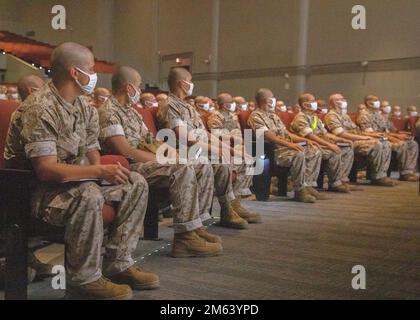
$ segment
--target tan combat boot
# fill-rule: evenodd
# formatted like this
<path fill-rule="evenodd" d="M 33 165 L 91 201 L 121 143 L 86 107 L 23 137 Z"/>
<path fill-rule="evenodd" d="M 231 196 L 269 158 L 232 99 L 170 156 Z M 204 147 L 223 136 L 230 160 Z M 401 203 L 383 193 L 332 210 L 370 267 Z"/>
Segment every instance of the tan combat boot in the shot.
<path fill-rule="evenodd" d="M 330 187 L 328 190 L 328 191 L 340 193 L 348 193 L 350 192 L 344 184 L 341 184 L 341 185 L 334 187 Z"/>
<path fill-rule="evenodd" d="M 400 178 L 401 181 L 414 182 L 420 181 L 419 180 L 419 178 L 414 174 L 407 174 L 405 175 L 401 175 Z"/>
<path fill-rule="evenodd" d="M 232 208 L 230 202 L 220 204 L 221 208 L 220 217 L 220 226 L 228 228 L 237 229 L 247 229 L 248 227 L 248 222 L 244 219 L 239 216 Z"/>
<path fill-rule="evenodd" d="M 259 214 L 248 211 L 247 209 L 241 206 L 241 202 L 240 198 L 236 198 L 231 202 L 231 206 L 234 211 L 235 212 L 243 219 L 247 221 L 249 223 L 261 223 L 261 218 Z"/>
<path fill-rule="evenodd" d="M 356 185 L 355 185 L 348 183 L 344 183 L 344 184 L 349 191 L 364 191 L 364 189 Z"/>
<path fill-rule="evenodd" d="M 300 202 L 307 203 L 314 203 L 316 202 L 316 198 L 310 194 L 306 187 L 304 189 L 297 191 L 295 191 L 295 200 Z"/>
<path fill-rule="evenodd" d="M 387 187 L 393 187 L 395 185 L 391 178 L 385 177 L 385 178 L 374 180 L 371 181 L 372 186 L 373 185 Z"/>
<path fill-rule="evenodd" d="M 188 232 L 180 233 L 175 234 L 174 239 L 172 254 L 172 256 L 177 258 L 188 257 L 198 257 L 215 256 L 221 254 L 223 250 L 220 243 L 211 243 L 200 237 L 193 231 Z"/>
<path fill-rule="evenodd" d="M 66 299 L 71 300 L 128 300 L 132 298 L 132 292 L 131 288 L 127 285 L 122 285 L 116 284 L 104 277 L 102 277 L 97 280 L 93 282 L 79 286 L 67 286 L 66 291 Z"/>
<path fill-rule="evenodd" d="M 316 188 L 310 187 L 308 187 L 306 188 L 310 195 L 311 195 L 317 199 L 315 200 L 327 200 L 328 198 L 323 194 L 322 194 L 315 189 Z"/>
<path fill-rule="evenodd" d="M 208 232 L 206 227 L 203 226 L 199 228 L 194 230 L 194 231 L 198 236 L 202 238 L 208 242 L 213 243 L 222 243 L 222 240 L 220 236 L 215 235 Z"/>
<path fill-rule="evenodd" d="M 110 280 L 118 284 L 125 284 L 129 285 L 132 289 L 137 290 L 149 290 L 158 288 L 160 284 L 159 278 L 156 274 L 142 271 L 139 267 L 132 266 L 120 273 L 115 274 L 109 276 Z"/>

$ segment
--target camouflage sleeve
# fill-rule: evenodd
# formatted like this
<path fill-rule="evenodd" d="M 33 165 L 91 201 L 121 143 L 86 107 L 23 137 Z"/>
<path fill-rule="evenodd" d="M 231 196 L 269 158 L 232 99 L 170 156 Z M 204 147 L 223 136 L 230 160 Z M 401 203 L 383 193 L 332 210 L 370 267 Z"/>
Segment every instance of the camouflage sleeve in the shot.
<path fill-rule="evenodd" d="M 223 129 L 223 124 L 222 117 L 219 112 L 215 111 L 217 112 L 212 113 L 208 119 L 207 124 L 209 129 Z"/>
<path fill-rule="evenodd" d="M 100 129 L 99 128 L 99 120 L 98 113 L 95 107 L 89 106 L 87 106 L 87 110 L 89 110 L 89 115 L 87 127 L 87 131 L 86 148 L 87 152 L 95 151 L 100 149 L 99 140 L 98 142 Z"/>
<path fill-rule="evenodd" d="M 357 119 L 357 123 L 360 128 L 362 132 L 370 133 L 374 132 L 373 127 L 372 129 L 372 124 L 370 120 L 369 115 L 367 112 L 362 112 L 358 115 Z"/>
<path fill-rule="evenodd" d="M 264 130 L 264 132 L 269 131 L 270 131 L 266 124 L 262 118 L 260 114 L 253 112 L 250 116 L 247 123 L 248 123 L 249 127 L 254 131 L 259 130 Z"/>
<path fill-rule="evenodd" d="M 166 124 L 169 129 L 174 129 L 177 127 L 186 127 L 187 125 L 181 118 L 175 106 L 174 106 L 169 103 L 166 112 L 165 120 Z"/>
<path fill-rule="evenodd" d="M 318 117 L 317 124 L 317 132 L 318 130 L 317 134 L 321 136 L 322 136 L 328 133 L 327 129 L 326 129 L 324 124 Z"/>
<path fill-rule="evenodd" d="M 33 106 L 26 112 L 22 114 L 22 123 L 23 125 L 21 135 L 22 141 L 24 145 L 25 153 L 28 159 L 45 156 L 57 156 L 57 147 L 56 145 L 59 132 L 59 125 L 54 120 L 53 116 L 46 110 L 38 110 L 38 106 Z"/>
<path fill-rule="evenodd" d="M 313 133 L 313 131 L 310 126 L 306 119 L 305 115 L 302 113 L 298 113 L 295 117 L 291 124 L 291 128 L 293 132 L 294 132 L 302 137 L 304 137 L 312 133 Z"/>
<path fill-rule="evenodd" d="M 100 137 L 101 141 L 114 136 L 125 136 L 124 130 L 120 119 L 107 108 L 103 106 L 98 110 L 99 114 Z"/>
<path fill-rule="evenodd" d="M 328 113 L 330 114 L 327 114 L 324 120 L 327 128 L 330 132 L 337 136 L 341 135 L 345 131 L 339 118 L 336 114 Z"/>

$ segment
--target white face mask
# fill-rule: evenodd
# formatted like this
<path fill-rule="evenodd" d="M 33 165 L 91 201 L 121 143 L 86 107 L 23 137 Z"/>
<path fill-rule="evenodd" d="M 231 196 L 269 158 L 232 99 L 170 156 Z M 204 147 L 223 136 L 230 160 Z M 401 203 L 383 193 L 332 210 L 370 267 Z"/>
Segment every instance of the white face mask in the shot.
<path fill-rule="evenodd" d="M 347 101 L 340 101 L 340 105 L 339 105 L 341 109 L 347 109 L 348 105 Z"/>
<path fill-rule="evenodd" d="M 205 111 L 209 111 L 210 107 L 209 103 L 204 103 L 206 104 L 200 104 L 198 105 L 201 109 Z"/>
<path fill-rule="evenodd" d="M 328 109 L 323 108 L 322 110 L 321 108 L 321 113 L 323 114 L 327 114 L 328 113 Z"/>
<path fill-rule="evenodd" d="M 394 115 L 398 117 L 401 115 L 401 112 L 399 111 L 395 112 L 394 111 Z"/>
<path fill-rule="evenodd" d="M 418 116 L 418 112 L 416 111 L 411 111 L 410 114 L 411 117 L 417 117 Z"/>
<path fill-rule="evenodd" d="M 98 96 L 98 100 L 99 98 L 100 102 L 105 103 L 108 99 L 110 97 L 106 96 Z"/>
<path fill-rule="evenodd" d="M 147 102 L 147 105 L 151 108 L 157 108 L 158 106 L 158 102 Z"/>
<path fill-rule="evenodd" d="M 276 98 L 270 98 L 271 101 L 270 108 L 271 111 L 275 111 L 276 104 L 277 102 Z"/>
<path fill-rule="evenodd" d="M 209 113 L 214 112 L 215 108 L 214 107 L 210 107 L 212 108 L 209 108 L 208 112 L 211 112 Z"/>
<path fill-rule="evenodd" d="M 14 93 L 10 95 L 12 99 L 17 100 L 19 99 L 19 97 L 18 93 Z"/>
<path fill-rule="evenodd" d="M 283 104 L 280 108 L 281 113 L 282 112 L 286 112 L 287 111 L 287 107 L 284 105 Z"/>
<path fill-rule="evenodd" d="M 317 102 L 312 102 L 311 104 L 310 102 L 311 109 L 312 111 L 316 111 L 318 107 L 318 106 Z"/>
<path fill-rule="evenodd" d="M 134 96 L 131 96 L 127 93 L 129 100 L 131 104 L 136 104 L 138 103 L 140 99 L 141 93 L 134 85 L 130 84 L 135 91 L 135 92 Z"/>
<path fill-rule="evenodd" d="M 189 82 L 185 80 L 182 81 L 190 86 L 189 87 L 186 91 L 187 96 L 191 96 L 193 94 L 194 84 L 191 82 Z"/>
<path fill-rule="evenodd" d="M 8 99 L 6 94 L 0 94 L 0 100 L 7 100 Z"/>
<path fill-rule="evenodd" d="M 229 102 L 226 106 L 227 110 L 229 110 L 231 112 L 235 112 L 236 110 L 236 103 L 234 102 L 230 103 Z"/>
<path fill-rule="evenodd" d="M 341 109 L 341 111 L 342 115 L 346 115 L 348 110 L 347 111 L 347 107 L 346 109 Z"/>
<path fill-rule="evenodd" d="M 391 111 L 391 106 L 386 106 L 383 108 L 383 112 L 386 114 L 389 114 Z"/>
<path fill-rule="evenodd" d="M 248 104 L 243 104 L 241 105 L 240 106 L 240 110 L 243 111 L 247 111 L 248 109 Z"/>
<path fill-rule="evenodd" d="M 380 107 L 380 101 L 378 100 L 376 101 L 374 101 L 373 104 L 373 108 L 375 109 L 379 109 Z"/>
<path fill-rule="evenodd" d="M 76 82 L 83 91 L 86 94 L 92 94 L 96 86 L 97 80 L 97 75 L 96 73 L 92 74 L 89 74 L 80 69 L 76 67 L 77 70 L 90 78 L 88 84 L 84 85 L 82 85 L 76 78 Z"/>

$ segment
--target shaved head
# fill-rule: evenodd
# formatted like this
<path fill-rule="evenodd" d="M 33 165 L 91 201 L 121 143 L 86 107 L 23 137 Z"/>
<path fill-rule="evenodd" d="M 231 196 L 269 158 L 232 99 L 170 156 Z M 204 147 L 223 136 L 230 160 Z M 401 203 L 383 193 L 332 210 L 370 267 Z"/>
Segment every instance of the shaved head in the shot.
<path fill-rule="evenodd" d="M 261 106 L 265 104 L 267 99 L 273 97 L 273 94 L 271 90 L 270 89 L 262 88 L 257 91 L 255 96 L 255 100 L 258 106 Z"/>
<path fill-rule="evenodd" d="M 231 103 L 233 99 L 231 95 L 227 93 L 221 93 L 223 94 L 219 94 L 217 98 L 217 104 L 221 107 L 226 103 Z"/>
<path fill-rule="evenodd" d="M 131 84 L 135 86 L 136 87 L 140 86 L 142 80 L 140 74 L 133 68 L 126 66 L 120 66 L 114 73 L 111 80 L 112 84 L 112 92 L 115 93 L 119 93 L 126 90 L 125 89 L 125 88 L 127 84 Z"/>
<path fill-rule="evenodd" d="M 298 102 L 299 106 L 303 107 L 304 104 L 308 102 L 313 102 L 315 101 L 315 97 L 311 94 L 309 93 L 305 93 L 301 95 L 300 95 L 298 99 Z"/>
<path fill-rule="evenodd" d="M 167 94 L 161 93 L 156 96 L 156 99 L 159 105 L 159 107 L 161 107 L 167 104 L 168 98 Z"/>
<path fill-rule="evenodd" d="M 194 100 L 194 104 L 205 104 L 209 102 L 209 98 L 208 98 L 204 96 L 197 96 Z"/>
<path fill-rule="evenodd" d="M 22 101 L 23 101 L 34 91 L 40 88 L 45 84 L 44 80 L 39 77 L 35 75 L 29 75 L 22 77 L 18 82 L 17 86 L 19 94 L 21 97 Z"/>
<path fill-rule="evenodd" d="M 142 93 L 141 96 L 140 101 L 143 106 L 152 107 L 154 103 L 157 103 L 157 101 L 155 97 L 152 93 Z"/>
<path fill-rule="evenodd" d="M 100 87 L 99 87 L 97 88 L 96 88 L 94 92 L 94 96 L 110 96 L 111 94 L 111 93 L 108 89 Z"/>
<path fill-rule="evenodd" d="M 177 86 L 178 82 L 184 80 L 190 82 L 192 77 L 190 72 L 186 69 L 181 67 L 175 67 L 170 70 L 168 77 L 168 85 L 170 89 L 171 92 L 175 91 L 175 90 Z"/>
<path fill-rule="evenodd" d="M 79 44 L 71 42 L 66 42 L 56 47 L 53 51 L 51 57 L 51 63 L 52 77 L 59 80 L 64 79 L 68 76 L 68 72 L 72 67 L 76 67 L 81 69 L 86 72 L 88 70 L 93 70 L 94 64 L 95 63 L 93 54 L 89 49 Z"/>
<path fill-rule="evenodd" d="M 330 94 L 329 101 L 329 105 L 333 107 L 337 106 L 336 105 L 336 102 L 345 98 L 341 95 L 343 94 L 336 93 L 331 95 Z"/>
<path fill-rule="evenodd" d="M 376 96 L 374 95 L 369 95 L 365 97 L 364 102 L 365 106 L 370 107 L 373 105 L 373 101 L 376 101 L 380 99 Z"/>
<path fill-rule="evenodd" d="M 245 98 L 241 96 L 237 96 L 232 99 L 238 104 L 245 104 L 246 102 Z"/>

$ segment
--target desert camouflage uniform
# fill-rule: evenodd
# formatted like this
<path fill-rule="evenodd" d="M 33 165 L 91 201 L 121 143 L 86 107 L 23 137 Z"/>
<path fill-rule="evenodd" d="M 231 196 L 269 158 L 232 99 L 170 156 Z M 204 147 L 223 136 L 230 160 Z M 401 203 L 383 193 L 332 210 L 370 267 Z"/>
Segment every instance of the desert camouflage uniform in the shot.
<path fill-rule="evenodd" d="M 137 173 L 131 173 L 128 184 L 103 187 L 92 181 L 60 183 L 40 183 L 34 192 L 32 200 L 32 214 L 52 225 L 65 226 L 67 284 L 78 285 L 95 281 L 101 277 L 101 248 L 103 241 L 103 231 L 102 208 L 105 202 L 118 204 L 116 220 L 110 228 L 109 238 L 104 259 L 104 267 L 109 274 L 121 272 L 134 264 L 131 254 L 137 246 L 147 205 L 148 187 L 143 177 Z M 29 159 L 45 156 L 56 156 L 59 163 L 68 164 L 77 164 L 86 154 L 100 149 L 98 141 L 99 129 L 98 115 L 95 109 L 89 106 L 84 98 L 80 97 L 71 105 L 61 97 L 53 84 L 49 82 L 38 91 L 30 96 L 18 109 L 12 126 L 20 132 L 20 137 L 9 135 L 7 143 L 8 167 L 21 168 L 30 168 Z"/>
<path fill-rule="evenodd" d="M 348 177 L 354 160 L 354 152 L 350 145 L 348 146 L 340 146 L 341 154 L 338 154 L 328 148 L 321 146 L 322 155 L 322 159 L 327 161 L 327 172 L 329 180 L 329 186 L 334 187 L 341 186 L 343 182 L 347 182 L 349 181 Z M 302 137 L 306 137 L 307 135 L 312 133 L 322 138 L 327 134 L 327 130 L 325 129 L 324 125 L 320 119 L 314 115 L 307 113 L 299 112 L 295 117 L 291 124 L 292 131 Z M 331 141 L 329 142 L 333 143 L 335 142 Z"/>
<path fill-rule="evenodd" d="M 391 158 L 391 145 L 386 141 L 381 141 L 374 139 L 370 140 L 358 140 L 353 142 L 354 153 L 367 158 L 370 171 L 370 179 L 378 180 L 386 177 Z M 347 131 L 347 132 L 355 134 L 362 135 L 362 133 L 355 123 L 351 119 L 348 114 L 342 115 L 331 109 L 324 119 L 325 125 L 330 132 L 338 136 Z"/>
<path fill-rule="evenodd" d="M 284 167 L 290 167 L 290 170 L 295 190 L 297 191 L 301 190 L 305 187 L 312 186 L 316 186 L 316 181 L 318 177 L 321 163 L 321 158 L 322 156 L 320 150 L 309 145 L 304 146 L 305 152 L 297 151 L 284 146 L 276 146 L 274 154 L 277 161 L 277 165 Z M 285 126 L 278 116 L 272 112 L 257 109 L 256 111 L 252 112 L 248 120 L 248 124 L 254 131 L 259 130 L 269 131 L 284 140 L 292 142 L 292 139 L 287 131 Z"/>
<path fill-rule="evenodd" d="M 209 212 L 203 212 L 200 219 L 199 197 L 200 195 L 194 167 L 190 164 L 161 164 L 156 160 L 143 163 L 135 163 L 131 165 L 131 170 L 135 171 L 143 175 L 151 187 L 160 187 L 169 188 L 174 216 L 174 229 L 176 233 L 180 233 L 194 230 L 202 226 L 202 221 L 210 218 Z M 146 146 L 152 144 L 158 145 L 154 138 L 145 124 L 141 115 L 133 108 L 128 105 L 122 106 L 114 97 L 110 97 L 98 111 L 101 130 L 100 139 L 104 152 L 112 154 L 114 150 L 108 150 L 104 143 L 106 139 L 115 136 L 125 136 L 130 146 L 134 148 L 141 149 L 146 151 L 153 152 L 153 150 L 147 150 Z M 212 172 L 210 167 L 202 166 L 203 172 L 199 179 L 205 179 L 204 183 L 211 183 Z"/>
<path fill-rule="evenodd" d="M 243 144 L 242 133 L 240 125 L 238 120 L 238 116 L 236 112 L 230 112 L 225 109 L 213 112 L 208 119 L 208 127 L 214 135 L 223 137 L 233 138 L 242 144 L 237 143 L 235 147 L 241 155 Z M 253 176 L 250 174 L 247 175 L 247 171 L 251 172 L 252 166 L 245 164 L 238 165 L 234 165 L 233 170 L 237 173 L 236 180 L 233 184 L 233 191 L 236 197 L 240 196 L 251 195 L 250 188 Z M 246 170 L 248 166 L 250 170 Z"/>
<path fill-rule="evenodd" d="M 397 143 L 391 143 L 392 151 L 396 153 L 399 169 L 401 175 L 413 174 L 415 171 L 417 163 L 418 151 L 418 147 L 417 143 L 413 139 L 408 141 L 401 141 Z M 385 120 L 382 115 L 378 112 L 373 111 L 369 110 L 365 110 L 358 115 L 357 123 L 362 131 L 363 132 L 370 133 L 374 132 L 389 133 L 389 131 Z"/>
<path fill-rule="evenodd" d="M 158 121 L 161 128 L 175 129 L 177 127 L 186 127 L 189 135 L 192 139 L 206 143 L 208 142 L 208 134 L 205 126 L 199 114 L 195 108 L 174 95 L 170 93 L 167 105 L 159 109 L 157 116 Z M 214 175 L 214 186 L 211 184 L 204 184 L 200 193 L 200 197 L 203 201 L 200 202 L 200 209 L 203 205 L 206 211 L 209 209 L 212 201 L 213 189 L 220 203 L 225 203 L 229 202 L 235 198 L 232 187 L 232 169 L 230 164 L 213 164 L 212 167 Z M 194 165 L 196 172 L 201 170 L 201 166 Z"/>

